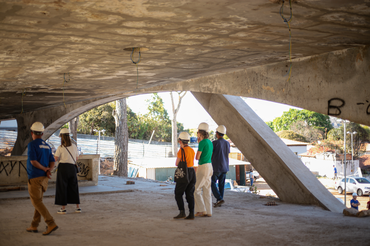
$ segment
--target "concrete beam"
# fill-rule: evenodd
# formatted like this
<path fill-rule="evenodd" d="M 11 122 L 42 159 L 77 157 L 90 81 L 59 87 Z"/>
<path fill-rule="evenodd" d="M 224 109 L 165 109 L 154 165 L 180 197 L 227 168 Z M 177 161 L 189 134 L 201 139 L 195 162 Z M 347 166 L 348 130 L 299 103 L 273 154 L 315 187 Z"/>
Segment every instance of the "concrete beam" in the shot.
<path fill-rule="evenodd" d="M 345 206 L 339 202 L 317 179 L 304 165 L 297 157 L 282 141 L 257 115 L 240 97 L 234 96 L 223 95 L 192 92 L 195 97 L 217 123 L 225 125 L 227 129 L 227 134 L 262 176 L 282 201 L 297 204 L 305 204 L 318 205 L 331 211 L 341 213 Z"/>
<path fill-rule="evenodd" d="M 289 63 L 285 62 L 276 63 L 250 68 L 210 75 L 171 84 L 157 86 L 145 91 L 189 91 L 249 97 L 256 98 L 282 103 L 341 118 L 370 126 L 370 88 L 369 84 L 370 70 L 370 46 L 362 46 L 304 58 L 292 60 L 292 74 L 289 82 L 287 75 Z"/>
<path fill-rule="evenodd" d="M 44 124 L 45 128 L 44 133 L 42 138 L 45 140 L 49 138 L 52 134 L 61 128 L 61 127 L 72 119 L 85 112 L 91 109 L 106 103 L 123 98 L 128 96 L 122 94 L 118 95 L 85 101 L 69 104 L 64 105 L 60 105 L 56 107 L 48 108 L 41 109 L 36 111 L 28 112 L 21 114 L 15 116 L 18 126 L 18 132 L 17 139 L 11 154 L 12 156 L 17 155 L 25 155 L 27 146 L 32 139 L 30 131 L 30 127 L 34 122 L 38 121 Z"/>

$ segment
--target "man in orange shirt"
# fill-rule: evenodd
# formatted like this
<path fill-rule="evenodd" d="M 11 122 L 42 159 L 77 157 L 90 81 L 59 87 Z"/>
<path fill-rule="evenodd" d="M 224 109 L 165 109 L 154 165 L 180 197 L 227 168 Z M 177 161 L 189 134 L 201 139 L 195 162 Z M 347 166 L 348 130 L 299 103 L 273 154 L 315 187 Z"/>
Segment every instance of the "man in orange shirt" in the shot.
<path fill-rule="evenodd" d="M 186 132 L 180 133 L 178 141 L 181 147 L 177 154 L 176 167 L 182 159 L 182 151 L 184 151 L 186 161 L 187 165 L 188 177 L 188 182 L 180 182 L 182 183 L 177 182 L 175 189 L 175 197 L 180 213 L 173 219 L 194 219 L 194 192 L 195 188 L 196 178 L 195 172 L 193 168 L 194 164 L 194 158 L 195 154 L 194 150 L 190 147 L 188 145 L 190 139 L 190 135 Z M 188 203 L 189 210 L 189 214 L 186 218 L 183 197 L 184 192 Z"/>

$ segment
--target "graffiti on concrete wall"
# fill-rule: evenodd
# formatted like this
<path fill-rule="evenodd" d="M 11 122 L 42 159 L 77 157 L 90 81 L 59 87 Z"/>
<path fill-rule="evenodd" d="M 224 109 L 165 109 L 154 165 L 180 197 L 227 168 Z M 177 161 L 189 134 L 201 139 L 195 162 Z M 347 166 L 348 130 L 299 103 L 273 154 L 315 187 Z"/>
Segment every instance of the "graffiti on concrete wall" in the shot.
<path fill-rule="evenodd" d="M 366 109 L 366 114 L 369 115 L 370 115 L 370 104 L 368 104 L 367 108 Z M 357 105 L 365 105 L 365 103 L 359 102 L 361 103 L 357 103 Z M 369 103 L 369 102 L 370 101 L 366 100 L 366 103 Z"/>
<path fill-rule="evenodd" d="M 89 165 L 85 164 L 81 162 L 77 162 L 77 164 L 80 168 L 81 171 L 78 174 L 79 177 L 87 177 L 88 173 L 89 175 L 90 169 Z"/>
<path fill-rule="evenodd" d="M 337 98 L 333 98 L 329 100 L 328 101 L 328 115 L 335 116 L 339 116 L 341 113 L 341 108 L 345 106 L 345 102 L 343 99 Z M 370 105 L 368 100 L 366 100 L 366 103 L 362 102 L 358 102 L 357 105 L 364 105 L 368 104 L 368 105 L 365 112 L 366 112 L 367 115 L 370 115 Z"/>
<path fill-rule="evenodd" d="M 10 176 L 13 171 L 18 171 L 18 177 L 22 176 L 21 175 L 21 170 L 24 169 L 27 173 L 27 170 L 23 163 L 20 161 L 6 161 L 8 162 L 1 161 L 0 164 L 0 174 L 3 172 L 5 172 L 6 176 Z"/>

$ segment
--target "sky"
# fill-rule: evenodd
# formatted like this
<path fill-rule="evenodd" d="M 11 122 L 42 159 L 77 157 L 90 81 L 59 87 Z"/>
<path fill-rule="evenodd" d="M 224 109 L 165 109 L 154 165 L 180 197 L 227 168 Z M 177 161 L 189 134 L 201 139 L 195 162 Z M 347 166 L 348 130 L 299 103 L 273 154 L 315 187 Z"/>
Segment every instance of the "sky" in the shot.
<path fill-rule="evenodd" d="M 216 129 L 217 125 L 201 105 L 190 92 L 187 92 L 182 101 L 179 112 L 177 116 L 177 121 L 183 124 L 185 129 L 197 128 L 200 122 L 206 122 L 210 125 L 210 129 Z M 277 117 L 280 117 L 284 111 L 287 111 L 291 108 L 300 109 L 300 108 L 278 103 L 252 98 L 244 98 L 246 102 L 264 122 L 271 121 Z M 145 95 L 141 95 L 130 97 L 126 100 L 128 105 L 135 113 L 144 114 L 148 112 L 147 108 L 148 104 L 146 100 L 150 99 L 152 94 L 147 94 Z M 172 106 L 170 94 L 169 92 L 157 93 L 163 100 L 165 109 L 166 109 L 171 119 L 173 118 L 172 110 Z M 174 93 L 175 107 L 177 104 L 178 98 L 177 93 Z"/>

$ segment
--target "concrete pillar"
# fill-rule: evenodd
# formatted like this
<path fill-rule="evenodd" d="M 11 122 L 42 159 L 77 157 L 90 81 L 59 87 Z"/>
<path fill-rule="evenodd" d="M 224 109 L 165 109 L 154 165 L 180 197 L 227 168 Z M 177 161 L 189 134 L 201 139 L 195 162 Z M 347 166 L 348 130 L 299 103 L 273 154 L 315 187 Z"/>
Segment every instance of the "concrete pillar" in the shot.
<path fill-rule="evenodd" d="M 195 97 L 217 123 L 227 126 L 227 134 L 260 174 L 279 197 L 282 201 L 297 204 L 306 204 L 317 205 L 334 212 L 342 212 L 344 205 L 339 202 L 317 179 L 304 165 L 298 158 L 282 141 L 256 114 L 240 97 L 216 94 L 212 94 L 192 92 Z"/>

